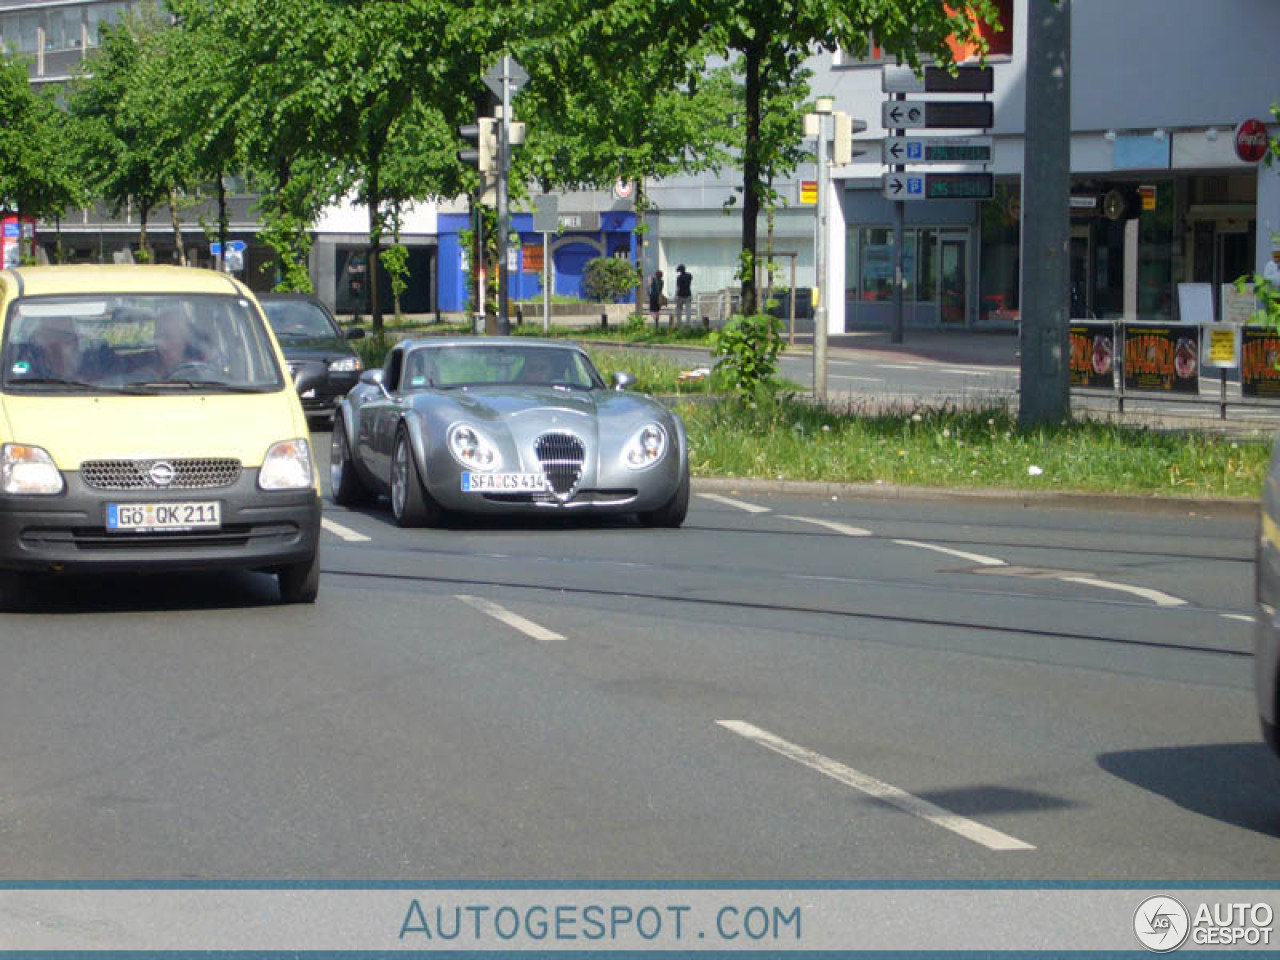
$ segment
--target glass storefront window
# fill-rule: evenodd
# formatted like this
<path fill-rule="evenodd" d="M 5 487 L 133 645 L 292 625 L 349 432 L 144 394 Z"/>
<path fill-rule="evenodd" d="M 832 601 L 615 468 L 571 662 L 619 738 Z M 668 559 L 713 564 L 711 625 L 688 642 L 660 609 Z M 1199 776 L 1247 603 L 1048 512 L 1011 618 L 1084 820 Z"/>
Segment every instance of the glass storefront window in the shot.
<path fill-rule="evenodd" d="M 997 183 L 992 198 L 981 205 L 981 264 L 979 286 L 979 308 L 981 322 L 1014 323 L 1019 317 L 1020 258 L 1020 186 L 1016 183 Z"/>
<path fill-rule="evenodd" d="M 860 295 L 863 300 L 878 301 L 892 300 L 893 293 L 894 259 L 893 231 L 885 228 L 866 228 L 862 230 L 860 279 Z"/>

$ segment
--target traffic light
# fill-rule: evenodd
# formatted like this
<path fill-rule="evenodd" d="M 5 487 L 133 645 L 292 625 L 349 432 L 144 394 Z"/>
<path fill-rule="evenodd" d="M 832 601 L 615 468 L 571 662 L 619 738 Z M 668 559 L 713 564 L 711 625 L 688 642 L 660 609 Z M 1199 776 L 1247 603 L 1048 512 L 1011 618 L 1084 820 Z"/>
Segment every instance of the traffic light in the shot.
<path fill-rule="evenodd" d="M 866 122 L 852 117 L 842 112 L 834 112 L 834 130 L 832 148 L 832 163 L 837 166 L 842 166 L 851 163 L 853 157 L 864 154 L 865 150 L 853 148 L 852 135 L 867 130 Z"/>
<path fill-rule="evenodd" d="M 474 164 L 481 174 L 492 175 L 498 173 L 499 155 L 497 139 L 497 122 L 494 118 L 482 117 L 474 124 L 465 125 L 459 128 L 459 132 L 463 139 L 476 147 L 457 151 L 458 161 L 469 164 Z"/>

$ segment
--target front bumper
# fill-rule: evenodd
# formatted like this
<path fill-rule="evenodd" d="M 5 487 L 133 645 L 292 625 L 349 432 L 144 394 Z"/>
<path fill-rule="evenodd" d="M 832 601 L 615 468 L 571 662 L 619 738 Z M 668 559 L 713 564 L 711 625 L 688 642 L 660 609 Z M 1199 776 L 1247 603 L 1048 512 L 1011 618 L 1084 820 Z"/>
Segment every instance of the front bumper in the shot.
<path fill-rule="evenodd" d="M 64 472 L 68 490 L 54 497 L 0 496 L 0 569 L 36 572 L 51 570 L 81 571 L 134 570 L 266 569 L 309 561 L 317 550 L 322 506 L 314 490 L 267 492 L 257 489 L 257 470 L 245 470 L 233 485 L 215 488 L 170 490 L 105 491 L 88 487 L 77 472 Z M 218 501 L 221 506 L 221 525 L 218 529 L 149 533 L 106 531 L 106 504 Z"/>
<path fill-rule="evenodd" d="M 359 371 L 345 372 L 330 372 L 326 364 L 317 362 L 291 363 L 295 387 L 305 412 L 331 412 L 356 384 L 360 375 Z"/>

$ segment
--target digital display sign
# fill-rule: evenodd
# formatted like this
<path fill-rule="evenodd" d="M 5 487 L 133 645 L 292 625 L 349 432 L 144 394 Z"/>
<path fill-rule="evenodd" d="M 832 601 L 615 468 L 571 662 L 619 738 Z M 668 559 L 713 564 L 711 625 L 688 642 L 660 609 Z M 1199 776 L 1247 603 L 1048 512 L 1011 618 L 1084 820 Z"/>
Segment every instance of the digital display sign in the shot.
<path fill-rule="evenodd" d="M 990 199 L 993 194 L 993 175 L 985 173 L 967 173 L 945 174 L 938 173 L 926 175 L 926 198 L 931 199 Z"/>
<path fill-rule="evenodd" d="M 991 147 L 987 145 L 970 145 L 958 144 L 931 144 L 926 146 L 924 152 L 924 159 L 929 162 L 972 163 L 987 163 L 991 161 Z"/>

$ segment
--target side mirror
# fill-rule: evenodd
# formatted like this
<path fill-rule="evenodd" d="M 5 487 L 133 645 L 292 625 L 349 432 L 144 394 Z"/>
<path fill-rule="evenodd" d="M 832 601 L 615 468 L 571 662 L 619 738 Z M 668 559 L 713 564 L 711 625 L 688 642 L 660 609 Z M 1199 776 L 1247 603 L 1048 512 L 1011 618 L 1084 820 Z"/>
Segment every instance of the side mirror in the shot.
<path fill-rule="evenodd" d="M 362 384 L 381 387 L 383 384 L 383 368 L 366 369 L 360 376 L 359 381 Z"/>
<path fill-rule="evenodd" d="M 611 382 L 614 390 L 621 391 L 629 389 L 636 381 L 636 378 L 631 372 L 620 370 L 612 373 Z"/>
<path fill-rule="evenodd" d="M 357 327 L 350 327 L 345 330 L 345 339 L 349 341 L 362 339 L 366 337 L 366 332 L 363 328 Z"/>

